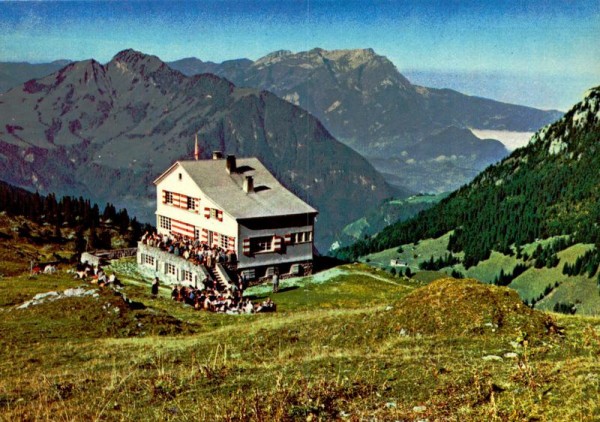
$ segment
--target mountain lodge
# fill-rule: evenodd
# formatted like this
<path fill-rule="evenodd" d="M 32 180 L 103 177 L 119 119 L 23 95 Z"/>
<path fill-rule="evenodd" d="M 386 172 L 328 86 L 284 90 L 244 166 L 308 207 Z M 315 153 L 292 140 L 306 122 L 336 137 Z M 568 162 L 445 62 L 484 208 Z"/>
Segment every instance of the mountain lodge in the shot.
<path fill-rule="evenodd" d="M 154 181 L 157 194 L 156 225 L 159 236 L 175 236 L 191 244 L 219 252 L 228 259 L 214 268 L 216 272 L 243 276 L 245 280 L 252 281 L 278 274 L 281 278 L 312 273 L 314 222 L 318 212 L 284 187 L 257 158 L 236 158 L 233 154 L 224 158 L 220 152 L 213 152 L 213 159 L 177 161 Z M 141 242 L 138 246 L 137 259 L 139 265 L 155 271 L 172 283 L 182 282 L 197 283 L 203 281 L 212 270 L 203 264 L 194 263 Z M 227 278 L 227 274 L 214 275 L 218 278 Z"/>

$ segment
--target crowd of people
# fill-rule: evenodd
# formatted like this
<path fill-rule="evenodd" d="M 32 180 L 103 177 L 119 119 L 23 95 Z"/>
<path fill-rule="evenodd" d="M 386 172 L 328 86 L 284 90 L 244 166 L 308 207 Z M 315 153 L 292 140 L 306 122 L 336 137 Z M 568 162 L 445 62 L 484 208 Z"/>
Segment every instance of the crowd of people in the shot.
<path fill-rule="evenodd" d="M 249 314 L 263 312 L 276 312 L 276 306 L 270 297 L 259 303 L 254 303 L 248 298 L 243 297 L 243 292 L 247 286 L 244 278 L 239 277 L 233 282 L 226 285 L 220 285 L 209 277 L 195 286 L 174 285 L 170 294 L 173 300 L 187 304 L 198 310 L 230 314 Z M 198 265 L 205 265 L 209 270 L 213 270 L 216 263 L 226 263 L 235 261 L 233 252 L 227 253 L 219 247 L 211 247 L 198 241 L 193 241 L 178 235 L 161 235 L 157 233 L 146 232 L 141 239 L 142 243 L 162 250 L 191 261 Z M 86 262 L 77 265 L 75 270 L 74 278 L 90 282 L 102 287 L 122 288 L 122 285 L 114 273 L 108 275 L 100 265 L 94 266 Z M 151 297 L 158 297 L 160 282 L 156 276 L 151 286 Z"/>
<path fill-rule="evenodd" d="M 171 294 L 172 299 L 192 306 L 196 309 L 229 314 L 247 314 L 259 312 L 272 312 L 276 311 L 276 306 L 270 298 L 258 304 L 254 304 L 247 298 L 243 298 L 243 291 L 247 286 L 245 280 L 239 276 L 234 282 L 224 286 L 220 286 L 213 280 L 209 278 L 202 281 L 199 286 L 189 286 L 177 285 L 173 287 Z M 217 263 L 227 264 L 235 262 L 235 252 L 227 251 L 217 246 L 211 247 L 197 239 L 193 240 L 177 234 L 162 234 L 147 231 L 141 238 L 142 243 L 183 258 L 197 265 L 203 265 L 212 271 Z M 156 277 L 151 286 L 151 295 L 157 297 L 159 281 Z"/>
<path fill-rule="evenodd" d="M 110 287 L 119 288 L 123 285 L 113 272 L 109 276 L 100 265 L 94 266 L 86 262 L 77 265 L 75 272 L 74 278 L 86 281 L 89 281 L 94 284 L 97 284 L 101 287 Z"/>
<path fill-rule="evenodd" d="M 155 247 L 181 257 L 198 265 L 204 265 L 208 268 L 214 268 L 216 263 L 230 263 L 235 261 L 235 253 L 232 251 L 226 251 L 220 247 L 216 246 L 211 247 L 197 239 L 193 240 L 177 234 L 165 234 L 151 233 L 146 231 L 141 239 L 142 243 L 152 247 Z"/>
<path fill-rule="evenodd" d="M 241 290 L 237 289 L 227 289 L 223 291 L 219 291 L 214 288 L 199 289 L 192 286 L 176 286 L 172 287 L 171 298 L 176 301 L 182 302 L 194 307 L 197 310 L 204 310 L 212 312 L 231 314 L 248 314 L 260 312 L 274 312 L 277 308 L 270 298 L 259 304 L 253 304 L 249 298 L 244 298 Z"/>

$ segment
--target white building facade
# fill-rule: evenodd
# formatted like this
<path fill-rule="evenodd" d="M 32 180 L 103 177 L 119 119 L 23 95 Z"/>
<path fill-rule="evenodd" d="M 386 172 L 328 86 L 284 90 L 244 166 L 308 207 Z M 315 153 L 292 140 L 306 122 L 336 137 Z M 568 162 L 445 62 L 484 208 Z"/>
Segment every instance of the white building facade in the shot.
<path fill-rule="evenodd" d="M 159 234 L 178 234 L 211 246 L 218 246 L 235 257 L 235 269 L 249 280 L 258 279 L 277 273 L 283 276 L 312 273 L 314 226 L 317 211 L 288 190 L 274 177 L 257 158 L 236 159 L 235 155 L 222 158 L 217 152 L 211 160 L 178 161 L 154 181 L 157 196 L 156 225 Z M 142 265 L 148 261 L 156 262 L 148 257 L 150 253 L 145 247 L 143 256 L 138 256 L 138 262 Z M 178 268 L 172 275 L 180 276 Z M 155 268 L 161 267 L 154 263 Z"/>

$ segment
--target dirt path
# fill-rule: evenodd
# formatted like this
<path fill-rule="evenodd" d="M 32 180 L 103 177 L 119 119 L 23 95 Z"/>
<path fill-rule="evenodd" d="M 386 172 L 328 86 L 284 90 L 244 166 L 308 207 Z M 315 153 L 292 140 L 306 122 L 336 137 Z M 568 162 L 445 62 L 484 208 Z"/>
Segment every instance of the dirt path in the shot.
<path fill-rule="evenodd" d="M 390 280 L 381 276 L 376 275 L 368 272 L 362 271 L 353 271 L 353 273 L 362 275 L 370 277 L 386 283 L 401 287 L 404 287 L 408 289 L 413 289 L 416 287 L 414 286 L 409 286 L 402 284 L 397 283 Z"/>

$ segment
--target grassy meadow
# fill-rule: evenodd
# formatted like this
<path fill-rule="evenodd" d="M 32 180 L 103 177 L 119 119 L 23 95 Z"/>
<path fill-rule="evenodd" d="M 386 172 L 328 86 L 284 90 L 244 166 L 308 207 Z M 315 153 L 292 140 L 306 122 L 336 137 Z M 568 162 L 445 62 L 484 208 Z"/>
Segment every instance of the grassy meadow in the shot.
<path fill-rule="evenodd" d="M 310 277 L 283 281 L 280 292 L 271 296 L 278 305 L 277 313 L 233 316 L 201 312 L 169 299 L 169 289 L 164 285 L 158 298 L 149 297 L 149 282 L 140 277 L 130 259 L 116 262 L 106 272 L 116 272 L 124 283 L 123 291 L 132 304 L 108 289 L 95 291 L 97 296 L 67 297 L 19 309 L 21 305 L 39 293 L 75 288 L 96 289 L 62 271 L 54 275 L 3 277 L 0 281 L 0 420 L 222 420 L 226 421 L 323 420 L 597 420 L 600 416 L 600 318 L 553 315 L 563 334 L 533 335 L 511 324 L 502 325 L 523 304 L 507 296 L 506 290 L 484 286 L 490 297 L 483 303 L 472 303 L 467 299 L 474 286 L 469 284 L 459 293 L 446 286 L 443 298 L 417 281 L 392 276 L 385 272 L 362 264 L 340 266 Z M 246 293 L 259 302 L 271 294 L 268 287 L 255 286 Z M 498 304 L 489 320 L 480 310 L 496 300 Z M 424 310 L 425 301 L 434 305 Z"/>
<path fill-rule="evenodd" d="M 556 303 L 567 303 L 574 304 L 578 314 L 600 316 L 600 292 L 596 277 L 588 277 L 587 275 L 567 276 L 562 273 L 565 264 L 574 264 L 578 258 L 593 248 L 593 244 L 574 244 L 557 253 L 558 265 L 551 268 L 533 268 L 533 260 L 529 261 L 530 268 L 515 278 L 508 286 L 517 291 L 522 299 L 531 302 L 537 299 L 536 309 L 553 310 Z M 469 278 L 474 278 L 486 283 L 492 283 L 502 270 L 506 273 L 511 273 L 517 265 L 527 262 L 522 258 L 493 251 L 489 258 L 467 269 L 461 263 L 435 271 L 420 271 L 419 264 L 431 258 L 437 259 L 449 253 L 447 247 L 451 231 L 437 238 L 423 240 L 416 244 L 408 244 L 367 255 L 359 261 L 380 269 L 391 270 L 391 259 L 397 259 L 407 265 L 413 273 L 418 273 L 413 277 L 426 283 L 448 276 L 454 270 Z M 525 245 L 521 251 L 530 257 L 538 246 L 546 247 L 560 237 L 553 237 Z M 465 255 L 461 252 L 452 254 L 461 260 Z M 405 267 L 398 267 L 398 270 L 405 271 Z"/>

